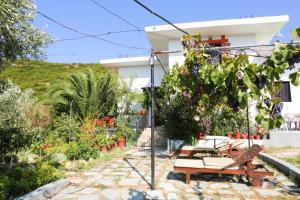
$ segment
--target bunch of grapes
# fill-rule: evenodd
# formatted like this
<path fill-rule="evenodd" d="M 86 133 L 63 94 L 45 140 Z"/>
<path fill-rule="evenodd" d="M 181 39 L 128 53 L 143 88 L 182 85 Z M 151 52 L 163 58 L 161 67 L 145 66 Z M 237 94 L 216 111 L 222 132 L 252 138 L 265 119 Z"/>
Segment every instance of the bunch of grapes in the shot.
<path fill-rule="evenodd" d="M 211 131 L 212 127 L 212 122 L 210 117 L 206 116 L 207 117 L 203 117 L 202 120 L 202 125 L 205 130 L 207 134 Z"/>
<path fill-rule="evenodd" d="M 228 103 L 234 112 L 238 112 L 239 109 L 238 106 L 239 108 L 239 104 L 238 100 L 231 95 L 229 95 L 228 98 Z"/>
<path fill-rule="evenodd" d="M 210 50 L 210 51 L 205 52 L 211 55 L 211 57 L 208 61 L 209 65 L 210 64 L 216 63 L 221 61 L 221 52 L 219 51 L 214 50 Z"/>
<path fill-rule="evenodd" d="M 271 114 L 273 117 L 277 117 L 281 115 L 282 107 L 283 109 L 283 103 L 278 103 L 280 104 L 277 104 L 272 107 Z"/>
<path fill-rule="evenodd" d="M 190 74 L 194 76 L 196 76 L 198 73 L 200 68 L 199 64 L 196 64 L 192 66 L 190 70 Z"/>
<path fill-rule="evenodd" d="M 295 64 L 300 62 L 300 53 L 297 53 L 293 54 L 293 56 L 287 60 L 289 65 L 289 68 L 287 69 L 291 69 L 295 68 Z"/>
<path fill-rule="evenodd" d="M 264 99 L 264 103 L 268 106 L 272 105 L 271 104 L 271 100 L 268 96 L 268 98 Z"/>
<path fill-rule="evenodd" d="M 257 88 L 261 90 L 262 89 L 264 88 L 266 84 L 267 78 L 266 76 L 262 76 L 260 77 L 259 77 L 258 81 L 256 81 Z"/>

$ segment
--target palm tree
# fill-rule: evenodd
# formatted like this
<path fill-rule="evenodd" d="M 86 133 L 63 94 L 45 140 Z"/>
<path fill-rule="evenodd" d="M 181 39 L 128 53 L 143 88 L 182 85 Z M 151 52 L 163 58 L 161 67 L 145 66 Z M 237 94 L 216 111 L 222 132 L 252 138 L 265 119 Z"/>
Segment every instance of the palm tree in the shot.
<path fill-rule="evenodd" d="M 115 108 L 116 102 L 116 81 L 111 73 L 107 73 L 98 79 L 95 78 L 93 71 L 90 69 L 85 73 L 72 74 L 69 78 L 69 81 L 67 86 L 54 89 L 51 94 L 51 98 L 56 106 L 56 108 L 60 108 L 60 110 L 69 111 L 71 110 L 78 118 L 84 122 L 88 120 L 92 120 L 96 117 L 102 116 L 107 114 Z"/>

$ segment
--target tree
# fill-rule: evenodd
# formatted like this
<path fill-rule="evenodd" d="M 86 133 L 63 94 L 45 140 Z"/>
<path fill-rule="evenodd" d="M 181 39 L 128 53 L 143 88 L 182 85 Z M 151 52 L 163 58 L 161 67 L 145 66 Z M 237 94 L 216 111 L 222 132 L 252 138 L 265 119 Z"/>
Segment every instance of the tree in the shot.
<path fill-rule="evenodd" d="M 0 66 L 0 71 L 8 62 L 13 61 L 18 58 L 31 58 L 38 59 L 42 57 L 43 53 L 42 49 L 48 45 L 51 41 L 51 40 L 48 34 L 35 28 L 32 24 L 34 18 L 35 12 L 35 6 L 32 0 L 18 0 L 14 1 L 8 0 L 0 0 Z"/>
<path fill-rule="evenodd" d="M 7 82 L 0 82 L 0 89 L 0 157 L 4 158 L 5 155 L 17 153 L 20 150 L 28 146 L 30 143 L 32 136 L 32 110 L 35 100 L 32 90 L 21 91 L 19 87 L 9 81 Z"/>
<path fill-rule="evenodd" d="M 177 65 L 173 67 L 172 71 L 165 75 L 162 81 L 162 85 L 165 95 L 181 101 L 180 104 L 185 106 L 195 120 L 190 122 L 192 126 L 198 123 L 196 119 L 205 116 L 210 117 L 203 124 L 207 123 L 211 126 L 212 119 L 216 114 L 216 110 L 219 114 L 225 107 L 229 107 L 234 112 L 244 111 L 247 107 L 248 101 L 252 100 L 256 100 L 257 115 L 256 116 L 256 122 L 266 130 L 272 129 L 280 126 L 283 122 L 283 118 L 280 113 L 282 106 L 279 98 L 275 98 L 280 89 L 281 76 L 288 70 L 293 70 L 289 77 L 292 84 L 299 85 L 300 71 L 293 66 L 300 61 L 300 44 L 296 45 L 283 43 L 277 43 L 270 57 L 262 64 L 249 63 L 248 55 L 242 51 L 234 56 L 223 51 L 221 62 L 213 62 L 212 52 L 206 48 L 206 43 L 201 40 L 200 34 L 192 36 L 190 35 L 185 35 L 182 40 L 184 49 L 185 61 L 181 67 Z M 300 39 L 300 29 L 296 29 L 293 33 Z M 165 107 L 169 107 L 166 103 Z"/>
<path fill-rule="evenodd" d="M 51 93 L 50 99 L 59 111 L 67 112 L 72 111 L 80 120 L 85 121 L 89 121 L 94 119 L 98 117 L 102 117 L 110 113 L 115 108 L 116 102 L 116 81 L 113 75 L 109 73 L 103 75 L 98 79 L 95 78 L 93 71 L 90 69 L 85 73 L 72 74 L 69 78 L 67 84 L 62 87 L 55 88 Z"/>

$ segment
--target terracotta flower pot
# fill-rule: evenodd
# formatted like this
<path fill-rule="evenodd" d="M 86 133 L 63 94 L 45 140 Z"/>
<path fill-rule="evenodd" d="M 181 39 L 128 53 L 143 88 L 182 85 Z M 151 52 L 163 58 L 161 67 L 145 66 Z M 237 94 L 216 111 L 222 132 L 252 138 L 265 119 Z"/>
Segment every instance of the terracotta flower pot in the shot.
<path fill-rule="evenodd" d="M 247 134 L 246 133 L 242 133 L 242 139 L 247 139 Z"/>
<path fill-rule="evenodd" d="M 252 133 L 250 136 L 250 139 L 255 139 L 256 134 Z"/>
<path fill-rule="evenodd" d="M 239 132 L 235 132 L 234 135 L 235 140 L 236 139 L 240 139 L 240 133 Z"/>
<path fill-rule="evenodd" d="M 124 148 L 126 146 L 126 142 L 125 138 L 121 138 L 118 140 L 118 144 L 119 148 Z"/>
<path fill-rule="evenodd" d="M 203 139 L 204 135 L 202 132 L 197 132 L 196 135 L 196 139 L 199 140 Z"/>
<path fill-rule="evenodd" d="M 227 136 L 230 140 L 232 137 L 232 133 L 227 133 Z"/>
<path fill-rule="evenodd" d="M 105 153 L 108 152 L 108 146 L 106 145 L 102 147 L 101 148 L 101 152 Z"/>
<path fill-rule="evenodd" d="M 261 137 L 258 133 L 256 136 L 255 134 L 255 139 L 258 140 L 262 139 L 261 138 Z"/>

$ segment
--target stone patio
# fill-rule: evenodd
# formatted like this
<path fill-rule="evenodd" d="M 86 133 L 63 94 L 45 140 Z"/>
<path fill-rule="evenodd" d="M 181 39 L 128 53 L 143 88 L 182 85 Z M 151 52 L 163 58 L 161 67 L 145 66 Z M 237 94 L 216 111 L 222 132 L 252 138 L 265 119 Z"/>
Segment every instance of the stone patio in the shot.
<path fill-rule="evenodd" d="M 99 199 L 116 200 L 128 199 L 132 200 L 149 199 L 188 200 L 201 199 L 210 200 L 217 199 L 215 200 L 256 199 L 300 199 L 300 188 L 297 187 L 283 175 L 273 170 L 276 174 L 274 177 L 266 178 L 262 188 L 254 188 L 248 185 L 243 177 L 229 176 L 222 176 L 207 174 L 199 174 L 191 176 L 191 185 L 184 184 L 184 175 L 173 172 L 174 159 L 169 159 L 164 151 L 158 151 L 156 154 L 155 174 L 156 178 L 156 190 L 151 191 L 149 186 L 151 181 L 150 164 L 150 153 L 149 149 L 133 149 L 124 154 L 124 158 L 117 158 L 111 161 L 106 161 L 88 171 L 79 173 L 72 173 L 68 178 L 72 184 L 60 191 L 57 195 L 51 199 L 55 200 L 79 199 L 90 200 L 95 200 Z"/>

